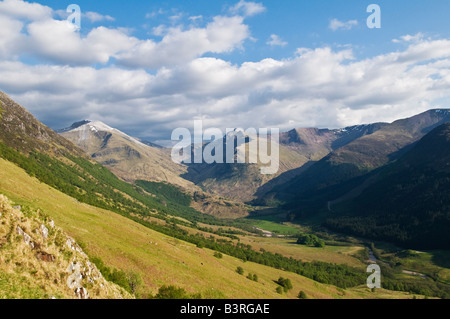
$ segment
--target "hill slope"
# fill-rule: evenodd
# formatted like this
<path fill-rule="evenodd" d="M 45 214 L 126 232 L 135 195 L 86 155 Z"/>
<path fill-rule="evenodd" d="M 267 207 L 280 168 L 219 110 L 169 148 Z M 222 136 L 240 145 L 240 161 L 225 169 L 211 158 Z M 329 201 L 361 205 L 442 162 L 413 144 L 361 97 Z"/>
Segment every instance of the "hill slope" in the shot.
<path fill-rule="evenodd" d="M 199 248 L 194 245 L 157 232 L 118 214 L 81 203 L 31 177 L 15 165 L 0 159 L 0 193 L 5 194 L 15 202 L 34 211 L 39 209 L 44 214 L 53 220 L 73 238 L 82 243 L 89 256 L 101 258 L 108 265 L 124 271 L 134 271 L 142 276 L 144 284 L 140 292 L 144 295 L 155 294 L 162 285 L 173 285 L 184 288 L 190 293 L 201 293 L 204 298 L 266 298 L 270 299 L 285 298 L 296 298 L 299 290 L 303 290 L 311 298 L 408 298 L 408 294 L 380 290 L 374 295 L 368 289 L 353 288 L 345 290 L 322 284 L 296 274 L 249 262 L 244 263 L 239 259 L 225 255 L 220 259 L 214 257 L 214 251 Z M 294 289 L 287 294 L 279 295 L 275 290 L 277 286 L 274 281 L 281 276 L 291 279 Z M 243 267 L 245 271 L 258 275 L 260 282 L 254 282 L 235 272 L 237 266 Z"/>
<path fill-rule="evenodd" d="M 64 137 L 69 140 L 82 149 L 98 162 L 108 168 L 117 176 L 127 181 L 131 182 L 137 180 L 160 181 L 169 182 L 190 189 L 196 189 L 193 184 L 179 177 L 182 173 L 186 172 L 186 167 L 175 163 L 171 161 L 169 155 L 159 148 L 151 147 L 132 137 L 99 121 L 94 122 L 84 121 L 79 123 L 71 128 L 60 133 Z"/>
<path fill-rule="evenodd" d="M 327 202 L 338 198 L 362 182 L 359 177 L 398 158 L 403 154 L 416 142 L 426 134 L 436 127 L 450 120 L 450 110 L 432 110 L 413 117 L 397 121 L 388 125 L 384 125 L 372 134 L 361 137 L 346 145 L 334 151 L 295 178 L 273 190 L 276 198 L 292 203 L 289 207 L 301 206 L 306 207 L 311 204 L 315 210 L 320 206 L 325 207 Z M 312 204 L 307 202 L 317 197 L 316 202 Z M 330 189 L 335 186 L 331 191 L 325 191 Z"/>
<path fill-rule="evenodd" d="M 435 129 L 424 137 L 407 153 L 395 163 L 381 170 L 371 185 L 366 188 L 360 195 L 350 201 L 333 207 L 334 214 L 342 216 L 328 219 L 326 224 L 334 229 L 353 233 L 359 235 L 403 244 L 412 245 L 420 249 L 428 249 L 437 248 L 450 249 L 450 235 L 448 231 L 450 227 L 450 122 Z"/>
<path fill-rule="evenodd" d="M 0 299 L 15 299 L 72 298 L 85 299 L 92 298 L 111 299 L 132 298 L 125 290 L 105 280 L 99 271 L 73 239 L 69 238 L 61 229 L 56 227 L 52 220 L 41 213 L 30 211 L 22 212 L 20 206 L 13 208 L 9 200 L 4 196 L 0 194 Z"/>
<path fill-rule="evenodd" d="M 24 108 L 12 100 L 9 96 L 0 91 L 0 142 L 6 145 L 14 148 L 24 153 L 28 153 L 32 151 L 36 151 L 59 156 L 69 154 L 75 156 L 86 157 L 83 151 L 41 123 L 30 113 Z"/>

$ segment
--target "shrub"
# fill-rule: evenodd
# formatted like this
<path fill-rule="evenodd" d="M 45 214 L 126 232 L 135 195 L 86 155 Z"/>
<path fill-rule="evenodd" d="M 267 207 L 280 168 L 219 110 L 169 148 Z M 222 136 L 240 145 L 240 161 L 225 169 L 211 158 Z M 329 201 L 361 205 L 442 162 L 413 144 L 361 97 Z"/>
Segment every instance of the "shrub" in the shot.
<path fill-rule="evenodd" d="M 287 292 L 293 288 L 292 284 L 290 280 L 286 278 L 280 277 L 277 282 L 277 284 L 279 284 L 285 292 Z"/>
<path fill-rule="evenodd" d="M 305 292 L 304 291 L 300 291 L 298 297 L 298 299 L 307 299 L 307 296 Z"/>

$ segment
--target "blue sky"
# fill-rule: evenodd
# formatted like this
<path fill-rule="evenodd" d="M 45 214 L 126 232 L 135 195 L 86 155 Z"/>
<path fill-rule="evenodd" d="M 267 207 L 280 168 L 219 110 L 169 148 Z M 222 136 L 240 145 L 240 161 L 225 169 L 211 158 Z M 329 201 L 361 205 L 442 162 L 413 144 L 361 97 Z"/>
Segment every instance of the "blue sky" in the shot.
<path fill-rule="evenodd" d="M 395 0 L 364 1 L 358 0 L 285 0 L 281 1 L 267 0 L 260 3 L 266 8 L 264 12 L 251 17 L 245 22 L 249 24 L 252 36 L 256 41 L 247 41 L 244 49 L 220 57 L 226 58 L 235 63 L 241 63 L 247 61 L 257 61 L 269 57 L 278 59 L 291 57 L 298 47 L 312 47 L 350 45 L 357 46 L 358 57 L 367 57 L 399 48 L 391 40 L 407 34 L 416 34 L 420 32 L 432 36 L 449 38 L 450 34 L 449 22 L 450 2 L 446 0 Z M 131 0 L 127 1 L 109 0 L 92 0 L 68 1 L 54 0 L 38 2 L 56 9 L 65 9 L 71 2 L 80 5 L 82 11 L 92 11 L 113 17 L 115 21 L 103 21 L 103 26 L 133 28 L 133 34 L 141 38 L 158 38 L 151 34 L 151 28 L 161 25 L 174 25 L 170 17 L 181 16 L 175 21 L 187 24 L 192 23 L 191 17 L 203 17 L 196 20 L 196 25 L 203 25 L 219 14 L 229 14 L 229 9 L 239 1 L 190 0 L 170 1 L 153 1 Z M 373 3 L 380 5 L 382 12 L 382 28 L 379 30 L 366 28 L 366 19 L 370 14 L 366 12 L 367 6 Z M 328 25 L 333 18 L 341 21 L 358 20 L 358 25 L 347 31 L 332 31 Z M 277 34 L 287 45 L 272 47 L 265 44 L 272 34 Z M 99 24 L 83 19 L 86 26 L 83 31 L 88 32 L 88 28 Z"/>
<path fill-rule="evenodd" d="M 0 2 L 0 29 L 9 30 L 0 34 L 0 88 L 25 106 L 43 122 L 53 128 L 59 128 L 81 119 L 101 120 L 138 137 L 164 140 L 175 127 L 189 127 L 194 119 L 203 118 L 210 127 L 278 127 L 283 130 L 298 127 L 337 127 L 379 121 L 391 121 L 437 107 L 448 108 L 450 89 L 450 27 L 449 22 L 450 2 L 446 0 L 425 1 L 421 0 L 371 1 L 352 0 L 214 1 L 199 0 L 191 1 L 117 1 L 69 0 L 38 1 L 4 0 Z M 65 10 L 70 3 L 77 3 L 83 12 L 81 31 L 68 29 Z M 366 7 L 373 2 L 381 7 L 382 29 L 368 29 Z"/>

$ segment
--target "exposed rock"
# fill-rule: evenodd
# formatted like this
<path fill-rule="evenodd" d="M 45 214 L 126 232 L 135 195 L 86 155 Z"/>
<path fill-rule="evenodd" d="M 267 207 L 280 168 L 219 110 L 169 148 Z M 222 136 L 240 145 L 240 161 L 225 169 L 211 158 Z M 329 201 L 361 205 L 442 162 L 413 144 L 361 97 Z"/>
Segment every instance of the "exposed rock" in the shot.
<path fill-rule="evenodd" d="M 13 206 L 13 209 L 20 210 L 22 209 L 20 205 L 16 205 L 18 206 Z"/>
<path fill-rule="evenodd" d="M 69 238 L 68 238 L 66 242 L 67 247 L 72 250 L 84 254 L 84 252 L 82 250 L 76 243 L 73 239 Z"/>
<path fill-rule="evenodd" d="M 66 272 L 72 274 L 68 277 L 67 281 L 67 285 L 70 289 L 77 288 L 75 289 L 82 288 L 81 281 L 83 277 L 81 273 L 80 266 L 80 264 L 75 262 L 71 262 L 66 270 Z"/>
<path fill-rule="evenodd" d="M 43 223 L 40 228 L 40 230 L 42 234 L 42 235 L 46 240 L 48 237 L 48 230 Z"/>
<path fill-rule="evenodd" d="M 16 230 L 19 235 L 23 236 L 24 241 L 33 249 L 35 248 L 35 245 L 30 236 L 26 233 L 25 233 L 21 227 L 17 226 Z"/>
<path fill-rule="evenodd" d="M 55 261 L 55 257 L 52 255 L 41 251 L 36 254 L 36 258 L 39 260 L 46 262 L 53 262 Z"/>
<path fill-rule="evenodd" d="M 75 296 L 80 299 L 88 299 L 89 297 L 89 295 L 86 289 L 82 287 L 81 288 L 77 288 L 75 291 Z"/>
<path fill-rule="evenodd" d="M 55 225 L 53 220 L 50 220 L 49 224 L 51 228 L 55 228 Z"/>

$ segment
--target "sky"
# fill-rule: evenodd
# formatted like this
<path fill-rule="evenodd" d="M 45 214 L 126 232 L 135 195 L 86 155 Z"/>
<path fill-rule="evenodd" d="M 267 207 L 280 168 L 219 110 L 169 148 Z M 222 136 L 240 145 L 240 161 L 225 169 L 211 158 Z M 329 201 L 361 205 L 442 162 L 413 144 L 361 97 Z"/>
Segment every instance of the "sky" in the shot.
<path fill-rule="evenodd" d="M 102 121 L 131 135 L 153 141 L 170 139 L 171 132 L 178 127 L 192 128 L 194 120 L 203 119 L 204 127 L 231 128 L 278 128 L 283 131 L 300 127 L 336 128 L 375 122 L 389 122 L 435 108 L 450 108 L 450 1 L 446 0 L 370 0 L 323 0 L 243 1 L 186 0 L 168 1 L 69 0 L 40 1 L 4 0 L 0 2 L 0 89 L 20 103 L 45 124 L 54 129 L 64 128 L 77 121 L 85 119 Z M 372 13 L 366 10 L 371 3 L 380 7 L 381 28 L 369 28 L 367 22 Z M 71 3 L 81 8 L 80 29 L 76 26 L 66 10 Z"/>

